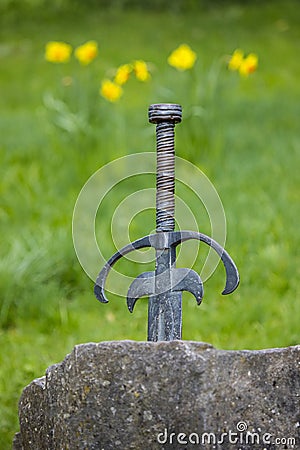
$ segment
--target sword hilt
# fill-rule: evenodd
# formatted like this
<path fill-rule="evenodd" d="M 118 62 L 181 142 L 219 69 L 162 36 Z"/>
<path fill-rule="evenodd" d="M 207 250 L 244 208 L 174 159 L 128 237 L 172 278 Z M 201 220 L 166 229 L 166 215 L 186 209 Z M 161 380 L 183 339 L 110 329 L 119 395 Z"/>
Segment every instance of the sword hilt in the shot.
<path fill-rule="evenodd" d="M 156 123 L 156 138 L 157 160 L 156 183 L 156 231 L 174 231 L 175 227 L 175 155 L 174 132 L 175 124 L 181 122 L 182 116 L 182 109 L 180 105 L 176 104 L 154 104 L 149 107 L 149 123 Z"/>

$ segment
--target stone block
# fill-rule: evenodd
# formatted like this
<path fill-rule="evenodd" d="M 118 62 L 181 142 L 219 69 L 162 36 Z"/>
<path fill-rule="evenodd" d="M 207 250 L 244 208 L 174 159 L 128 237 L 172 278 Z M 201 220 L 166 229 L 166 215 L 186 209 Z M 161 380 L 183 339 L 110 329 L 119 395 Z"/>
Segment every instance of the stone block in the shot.
<path fill-rule="evenodd" d="M 218 350 L 207 344 L 188 341 L 156 342 L 115 341 L 79 345 L 59 364 L 49 367 L 45 377 L 35 380 L 23 390 L 19 406 L 20 433 L 16 434 L 13 450 L 72 450 L 183 449 L 262 450 L 300 448 L 300 346 L 256 351 L 232 351 Z"/>

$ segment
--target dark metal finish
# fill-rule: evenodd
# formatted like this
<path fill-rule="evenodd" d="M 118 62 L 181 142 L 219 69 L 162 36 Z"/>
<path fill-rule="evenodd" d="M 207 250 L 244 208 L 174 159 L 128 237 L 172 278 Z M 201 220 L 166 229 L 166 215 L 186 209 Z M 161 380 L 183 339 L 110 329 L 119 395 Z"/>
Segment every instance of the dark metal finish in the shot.
<path fill-rule="evenodd" d="M 156 104 L 149 107 L 149 121 L 156 124 L 157 158 L 156 201 L 156 233 L 137 240 L 125 246 L 111 257 L 100 272 L 97 278 L 94 290 L 97 299 L 103 303 L 108 303 L 104 290 L 106 279 L 112 266 L 123 256 L 134 250 L 149 247 L 156 248 L 156 264 L 155 271 L 142 273 L 130 285 L 127 296 L 128 311 L 133 312 L 136 301 L 143 296 L 149 296 L 148 309 L 148 340 L 157 341 L 181 339 L 182 315 L 182 291 L 188 291 L 194 295 L 198 305 L 202 302 L 204 292 L 202 280 L 196 272 L 190 269 L 176 268 L 176 246 L 188 240 L 195 239 L 204 242 L 215 250 L 222 260 L 226 274 L 226 283 L 222 294 L 226 295 L 234 291 L 239 283 L 239 275 L 235 264 L 227 252 L 213 239 L 199 232 L 187 231 L 174 232 L 175 224 L 175 199 L 174 195 L 175 185 L 175 161 L 174 130 L 175 124 L 181 122 L 181 106 L 171 104 Z"/>
<path fill-rule="evenodd" d="M 149 107 L 149 122 L 156 124 L 156 140 L 157 158 L 156 193 L 156 231 L 174 231 L 175 225 L 175 220 L 174 216 L 175 210 L 175 199 L 174 195 L 175 189 L 175 157 L 174 130 L 175 124 L 181 122 L 182 110 L 180 105 L 168 104 L 156 104 Z"/>
<path fill-rule="evenodd" d="M 231 293 L 239 286 L 239 276 L 237 268 L 230 256 L 216 241 L 202 233 L 191 231 L 179 231 L 175 232 L 156 233 L 135 241 L 124 247 L 113 255 L 100 272 L 97 278 L 94 291 L 97 299 L 103 303 L 107 303 L 108 301 L 104 293 L 105 282 L 111 268 L 121 257 L 137 249 L 149 247 L 155 248 L 157 252 L 162 249 L 162 245 L 167 249 L 172 248 L 176 249 L 178 245 L 188 240 L 198 240 L 212 247 L 220 256 L 224 266 L 226 275 L 226 283 L 221 295 L 226 295 Z M 155 280 L 155 272 L 145 272 L 137 277 L 129 287 L 127 299 L 128 308 L 132 313 L 136 300 L 142 297 L 154 294 Z M 192 293 L 199 300 L 199 288 L 202 293 L 201 299 L 203 297 L 203 286 L 199 275 L 191 269 L 175 269 L 173 266 L 171 270 L 173 274 L 179 271 L 180 274 L 174 276 L 173 281 L 171 288 L 175 287 L 180 283 L 185 283 L 184 286 L 188 285 L 189 288 L 182 289 Z M 195 285 L 195 275 L 189 275 L 192 273 L 199 277 L 199 282 L 202 286 L 201 288 Z M 167 285 L 165 279 L 162 283 L 162 291 Z M 189 282 L 189 276 L 194 276 L 193 282 Z"/>
<path fill-rule="evenodd" d="M 180 105 L 172 104 L 156 104 L 149 107 L 149 122 L 156 124 L 156 141 L 157 159 L 156 182 L 156 229 L 157 233 L 166 232 L 173 232 L 175 228 L 175 157 L 174 131 L 175 124 L 181 122 L 182 113 L 182 109 Z M 171 271 L 172 267 L 175 268 L 176 258 L 176 247 L 165 247 L 156 251 L 155 286 L 155 290 L 149 298 L 148 311 L 148 340 L 153 341 L 181 339 L 182 317 L 182 293 L 172 289 Z"/>
<path fill-rule="evenodd" d="M 122 249 L 114 254 L 107 262 L 103 268 L 100 272 L 96 280 L 94 288 L 94 292 L 96 297 L 100 302 L 105 303 L 109 303 L 105 296 L 104 291 L 105 282 L 108 274 L 112 266 L 122 257 L 134 250 L 147 247 L 151 247 L 150 235 L 143 238 L 135 241 L 122 248 Z"/>

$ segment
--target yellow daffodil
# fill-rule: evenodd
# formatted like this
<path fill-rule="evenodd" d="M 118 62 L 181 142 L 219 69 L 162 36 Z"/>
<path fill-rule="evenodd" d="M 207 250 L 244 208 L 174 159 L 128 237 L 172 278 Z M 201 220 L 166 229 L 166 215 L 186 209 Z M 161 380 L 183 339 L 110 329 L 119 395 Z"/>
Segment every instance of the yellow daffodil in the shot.
<path fill-rule="evenodd" d="M 145 82 L 149 80 L 151 76 L 146 63 L 142 60 L 135 60 L 133 64 L 133 68 L 137 79 L 140 81 Z"/>
<path fill-rule="evenodd" d="M 239 72 L 242 76 L 246 77 L 250 74 L 256 71 L 258 64 L 258 58 L 256 54 L 252 53 L 250 53 L 242 62 L 239 68 Z"/>
<path fill-rule="evenodd" d="M 104 79 L 101 85 L 100 92 L 100 93 L 105 99 L 111 102 L 114 102 L 118 100 L 121 96 L 123 92 L 123 90 L 120 85 L 117 84 L 108 79 Z"/>
<path fill-rule="evenodd" d="M 87 65 L 91 63 L 94 60 L 98 53 L 98 47 L 97 42 L 93 41 L 89 41 L 84 44 L 80 46 L 75 49 L 75 56 L 82 65 Z"/>
<path fill-rule="evenodd" d="M 256 54 L 252 53 L 251 53 L 246 57 L 244 57 L 244 54 L 242 50 L 238 49 L 233 52 L 233 53 L 228 63 L 228 68 L 233 71 L 239 71 L 240 75 L 246 77 L 257 69 L 258 63 L 258 58 Z"/>
<path fill-rule="evenodd" d="M 65 63 L 69 61 L 72 52 L 72 48 L 70 45 L 63 42 L 53 41 L 51 41 L 46 44 L 45 55 L 46 60 L 50 62 L 57 63 Z"/>
<path fill-rule="evenodd" d="M 233 53 L 228 63 L 228 68 L 233 71 L 238 70 L 239 70 L 240 67 L 243 61 L 244 55 L 243 51 L 239 49 L 236 49 Z"/>
<path fill-rule="evenodd" d="M 115 83 L 119 85 L 123 85 L 124 84 L 128 81 L 130 74 L 131 73 L 133 69 L 131 65 L 129 64 L 125 64 L 123 65 L 122 65 L 117 69 L 116 74 L 114 80 Z"/>
<path fill-rule="evenodd" d="M 197 56 L 195 52 L 187 45 L 186 44 L 182 44 L 176 49 L 172 52 L 168 58 L 168 62 L 169 64 L 177 69 L 182 71 L 190 69 L 194 66 Z"/>

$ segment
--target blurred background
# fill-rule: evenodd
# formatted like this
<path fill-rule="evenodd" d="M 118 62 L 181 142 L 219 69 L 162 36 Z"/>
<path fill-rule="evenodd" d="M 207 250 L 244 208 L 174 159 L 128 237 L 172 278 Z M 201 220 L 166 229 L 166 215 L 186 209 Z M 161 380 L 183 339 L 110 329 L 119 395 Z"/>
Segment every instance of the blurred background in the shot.
<path fill-rule="evenodd" d="M 183 105 L 183 122 L 176 127 L 176 154 L 190 161 L 205 173 L 218 191 L 227 219 L 226 247 L 239 268 L 242 283 L 234 294 L 223 298 L 224 271 L 221 264 L 206 283 L 203 304 L 198 308 L 190 294 L 184 294 L 183 317 L 183 339 L 209 342 L 222 349 L 256 349 L 299 344 L 300 291 L 299 178 L 300 148 L 299 124 L 300 110 L 300 8 L 297 0 L 252 1 L 162 0 L 143 1 L 135 0 L 52 0 L 0 0 L 0 115 L 1 192 L 0 207 L 1 251 L 0 268 L 0 447 L 10 449 L 13 435 L 18 429 L 17 403 L 23 387 L 35 378 L 42 376 L 49 365 L 61 361 L 74 345 L 85 342 L 126 339 L 146 340 L 147 300 L 139 301 L 132 316 L 127 310 L 124 298 L 111 295 L 109 305 L 100 305 L 93 296 L 93 284 L 78 262 L 72 240 L 72 218 L 75 202 L 83 185 L 95 171 L 116 158 L 140 152 L 155 151 L 155 128 L 148 124 L 147 111 L 150 103 L 175 102 Z M 110 230 L 113 215 L 120 202 L 137 190 L 154 188 L 155 178 L 151 175 L 132 179 L 112 190 L 99 209 L 96 222 L 96 234 L 107 260 L 116 250 Z M 192 210 L 200 231 L 211 234 L 209 217 L 199 199 L 179 183 L 176 192 Z M 155 212 L 149 209 L 134 217 L 128 226 L 128 235 L 132 241 L 150 232 L 155 228 Z M 241 49 L 244 58 L 252 54 L 257 58 L 258 64 L 246 73 L 228 66 L 236 49 Z M 170 64 L 169 55 L 184 43 L 197 57 L 184 68 Z M 45 57 L 46 45 L 51 41 L 67 43 L 73 51 L 54 62 Z M 132 276 L 153 268 L 153 264 L 125 262 L 118 267 Z M 89 41 L 96 45 L 96 51 L 87 62 L 79 59 L 75 49 Z M 194 269 L 201 272 L 206 250 L 201 245 Z M 115 83 L 118 69 L 126 64 L 125 82 Z M 139 73 L 136 62 L 144 63 Z"/>

